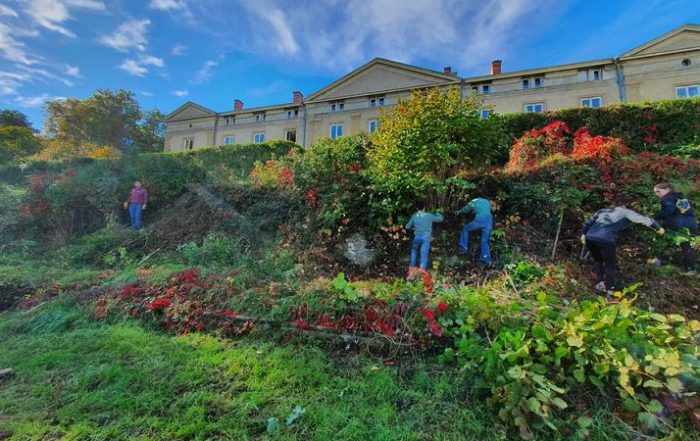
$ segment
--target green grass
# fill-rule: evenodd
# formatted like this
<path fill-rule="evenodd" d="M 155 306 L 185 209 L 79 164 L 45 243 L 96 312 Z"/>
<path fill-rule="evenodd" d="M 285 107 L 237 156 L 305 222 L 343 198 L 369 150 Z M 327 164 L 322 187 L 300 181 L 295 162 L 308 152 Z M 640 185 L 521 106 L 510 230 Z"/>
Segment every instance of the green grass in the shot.
<path fill-rule="evenodd" d="M 467 387 L 468 380 L 455 370 L 412 359 L 398 366 L 388 367 L 379 360 L 359 355 L 325 352 L 316 345 L 297 341 L 283 345 L 253 337 L 231 342 L 198 333 L 178 338 L 146 330 L 136 322 L 98 323 L 90 321 L 87 313 L 65 298 L 24 313 L 18 312 L 0 314 L 0 368 L 12 367 L 16 376 L 0 381 L 0 440 L 3 434 L 13 440 L 133 440 L 214 439 L 257 440 L 518 440 L 497 418 L 494 411 Z M 603 409 L 598 412 L 591 440 L 627 440 L 632 437 L 623 424 L 610 417 Z M 290 428 L 285 425 L 286 418 L 298 404 L 306 411 Z M 564 435 L 543 432 L 537 439 L 569 439 Z M 268 433 L 268 419 L 279 421 L 279 431 Z M 680 431 L 677 439 L 698 439 Z"/>

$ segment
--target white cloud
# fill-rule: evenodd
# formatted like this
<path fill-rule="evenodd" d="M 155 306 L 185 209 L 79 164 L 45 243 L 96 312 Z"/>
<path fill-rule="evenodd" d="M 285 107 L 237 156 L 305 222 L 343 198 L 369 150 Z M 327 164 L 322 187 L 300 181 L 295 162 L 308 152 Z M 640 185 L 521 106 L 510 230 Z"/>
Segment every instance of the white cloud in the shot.
<path fill-rule="evenodd" d="M 136 61 L 131 59 L 127 59 L 120 65 L 118 67 L 123 70 L 133 75 L 143 77 L 147 72 L 148 74 L 148 69 L 144 67 Z"/>
<path fill-rule="evenodd" d="M 70 76 L 77 78 L 81 78 L 80 72 L 80 68 L 76 66 L 66 65 L 65 69 L 65 73 Z"/>
<path fill-rule="evenodd" d="M 150 92 L 144 91 L 139 91 L 139 95 L 140 94 L 147 97 L 151 97 L 155 96 L 155 94 Z"/>
<path fill-rule="evenodd" d="M 39 96 L 19 96 L 15 97 L 14 102 L 18 104 L 20 107 L 29 108 L 34 108 L 43 107 L 47 101 L 62 100 L 66 97 L 55 96 L 51 96 L 48 94 L 43 94 Z"/>
<path fill-rule="evenodd" d="M 273 38 L 274 49 L 279 53 L 283 55 L 297 55 L 300 51 L 300 47 L 295 38 L 294 34 L 288 24 L 290 21 L 281 8 L 275 8 L 271 1 L 263 0 L 259 0 L 254 2 L 244 2 L 243 5 L 248 8 L 250 12 L 257 16 L 257 19 L 263 22 L 265 27 L 270 27 L 274 33 L 276 38 Z"/>
<path fill-rule="evenodd" d="M 170 10 L 183 10 L 187 8 L 186 2 L 181 0 L 151 0 L 150 5 L 149 3 L 149 8 L 159 10 L 169 11 Z"/>
<path fill-rule="evenodd" d="M 122 52 L 126 52 L 130 49 L 137 49 L 141 51 L 145 51 L 148 42 L 145 36 L 148 27 L 151 23 L 148 18 L 143 20 L 132 20 L 121 24 L 113 34 L 108 36 L 103 36 L 98 40 L 101 43 Z"/>
<path fill-rule="evenodd" d="M 5 95 L 15 95 L 22 84 L 31 80 L 31 75 L 24 73 L 12 72 L 0 71 L 0 96 Z"/>
<path fill-rule="evenodd" d="M 189 95 L 189 92 L 186 90 L 175 90 L 170 93 L 172 94 L 179 97 L 183 97 Z"/>
<path fill-rule="evenodd" d="M 181 56 L 186 54 L 187 52 L 187 47 L 183 45 L 179 44 L 176 44 L 171 50 L 171 54 L 177 56 Z"/>
<path fill-rule="evenodd" d="M 13 38 L 14 30 L 2 23 L 0 23 L 0 55 L 9 60 L 29 65 L 35 63 L 36 59 L 29 54 L 25 49 L 25 45 L 21 42 Z"/>
<path fill-rule="evenodd" d="M 71 19 L 70 10 L 76 8 L 104 11 L 106 9 L 104 3 L 99 1 L 87 0 L 26 0 L 22 3 L 26 13 L 35 24 L 39 26 L 59 33 L 69 37 L 75 37 L 75 34 L 60 24 Z"/>
<path fill-rule="evenodd" d="M 217 61 L 211 60 L 207 60 L 204 64 L 200 70 L 196 73 L 194 77 L 191 81 L 191 83 L 196 84 L 200 84 L 206 81 L 210 77 L 211 73 L 211 69 L 219 64 Z"/>
<path fill-rule="evenodd" d="M 164 67 L 164 62 L 162 58 L 155 57 L 153 56 L 145 55 L 141 57 L 141 63 L 146 65 L 150 65 L 158 67 Z"/>
<path fill-rule="evenodd" d="M 4 15 L 5 16 L 18 17 L 18 16 L 17 12 L 5 6 L 1 5 L 0 6 L 0 16 Z"/>

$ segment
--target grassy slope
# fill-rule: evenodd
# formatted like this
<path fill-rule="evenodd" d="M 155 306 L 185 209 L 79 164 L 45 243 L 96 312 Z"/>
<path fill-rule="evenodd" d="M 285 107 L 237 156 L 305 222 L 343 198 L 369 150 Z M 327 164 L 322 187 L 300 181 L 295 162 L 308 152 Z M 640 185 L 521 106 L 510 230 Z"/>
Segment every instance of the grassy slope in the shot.
<path fill-rule="evenodd" d="M 90 322 L 83 310 L 63 300 L 41 306 L 28 313 L 5 313 L 0 316 L 0 365 L 15 368 L 15 377 L 0 381 L 0 435 L 13 440 L 74 439 L 141 439 L 160 440 L 183 439 L 374 440 L 495 440 L 519 439 L 500 424 L 491 408 L 462 384 L 468 381 L 453 369 L 411 360 L 400 366 L 387 367 L 379 360 L 351 354 L 337 356 L 300 341 L 280 345 L 250 337 L 233 343 L 202 335 L 171 337 L 147 330 L 132 322 L 109 324 Z M 622 423 L 610 417 L 603 406 L 598 412 L 591 440 L 627 440 L 633 437 Z M 285 419 L 298 404 L 306 411 L 293 427 L 285 428 Z M 278 418 L 281 430 L 267 434 L 267 419 Z M 668 439 L 700 439 L 682 431 Z M 550 432 L 541 434 L 537 439 L 568 439 Z"/>

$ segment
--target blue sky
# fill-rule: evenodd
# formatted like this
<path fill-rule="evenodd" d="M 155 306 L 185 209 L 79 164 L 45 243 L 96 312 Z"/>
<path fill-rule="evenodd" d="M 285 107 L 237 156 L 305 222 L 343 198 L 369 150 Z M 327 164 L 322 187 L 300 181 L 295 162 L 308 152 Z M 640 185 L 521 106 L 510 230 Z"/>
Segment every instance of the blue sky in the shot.
<path fill-rule="evenodd" d="M 0 0 L 0 108 L 15 109 L 27 114 L 36 128 L 42 128 L 44 102 L 67 97 L 86 98 L 99 88 L 132 90 L 144 109 L 156 107 L 167 114 L 188 100 L 220 112 L 232 108 L 234 99 L 240 99 L 249 107 L 291 102 L 294 89 L 308 95 L 373 58 L 381 57 L 438 70 L 449 64 L 461 77 L 487 74 L 490 60 L 502 58 L 504 72 L 615 56 L 686 23 L 700 23 L 700 5 L 694 0 L 343 0 Z"/>

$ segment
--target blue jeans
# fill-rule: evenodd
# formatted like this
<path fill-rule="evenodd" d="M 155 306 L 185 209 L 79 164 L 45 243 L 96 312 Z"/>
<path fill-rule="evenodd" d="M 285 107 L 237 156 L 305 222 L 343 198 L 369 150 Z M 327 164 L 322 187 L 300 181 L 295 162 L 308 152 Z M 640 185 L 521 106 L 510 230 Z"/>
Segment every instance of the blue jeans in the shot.
<path fill-rule="evenodd" d="M 473 220 L 464 226 L 461 233 L 459 241 L 459 247 L 462 252 L 466 253 L 469 248 L 469 235 L 472 231 L 481 230 L 480 255 L 479 260 L 489 266 L 492 262 L 489 243 L 491 232 L 493 228 L 493 220 L 492 216 L 487 218 L 478 218 Z"/>
<path fill-rule="evenodd" d="M 426 271 L 427 267 L 428 259 L 430 248 L 430 237 L 414 237 L 412 245 L 411 253 L 410 258 L 410 267 L 415 267 L 417 256 L 418 249 L 420 246 L 420 268 Z"/>
<path fill-rule="evenodd" d="M 134 229 L 141 229 L 141 224 L 142 204 L 134 203 L 129 203 L 129 211 L 131 226 Z"/>

